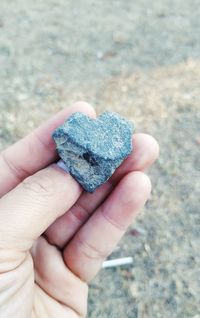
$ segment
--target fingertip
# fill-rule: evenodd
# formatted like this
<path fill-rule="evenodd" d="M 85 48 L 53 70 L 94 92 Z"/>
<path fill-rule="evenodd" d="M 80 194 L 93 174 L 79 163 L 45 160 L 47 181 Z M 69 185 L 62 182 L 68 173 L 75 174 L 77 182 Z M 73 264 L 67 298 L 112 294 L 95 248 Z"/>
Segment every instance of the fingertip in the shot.
<path fill-rule="evenodd" d="M 150 165 L 158 158 L 159 154 L 159 145 L 156 139 L 152 136 L 148 134 L 142 133 L 138 133 L 133 136 L 133 146 L 135 143 L 135 148 L 140 148 L 145 154 L 147 159 L 147 155 L 149 160 L 148 165 Z"/>
<path fill-rule="evenodd" d="M 150 195 L 152 187 L 150 178 L 144 173 L 140 171 L 138 171 L 134 173 L 134 179 L 136 184 L 137 182 L 138 192 L 140 191 L 144 193 L 143 194 L 147 197 L 145 198 L 148 199 Z"/>
<path fill-rule="evenodd" d="M 155 138 L 150 135 L 142 133 L 138 133 L 134 135 L 133 136 L 133 153 L 127 158 L 127 162 L 129 167 L 129 171 L 133 170 L 133 168 L 136 172 L 138 170 L 143 171 L 149 168 L 154 162 L 158 157 L 159 153 L 159 145 Z"/>
<path fill-rule="evenodd" d="M 152 162 L 153 162 L 158 158 L 159 154 L 159 145 L 157 140 L 152 136 L 148 134 L 143 134 L 143 138 L 146 138 L 146 142 L 149 146 L 149 154 L 151 158 Z"/>
<path fill-rule="evenodd" d="M 134 198 L 137 197 L 138 201 L 145 201 L 149 198 L 151 191 L 151 182 L 149 177 L 144 173 L 140 171 L 129 172 L 121 181 L 120 184 L 122 183 L 125 190 L 126 195 L 131 198 L 134 197 Z"/>
<path fill-rule="evenodd" d="M 78 101 L 76 102 L 70 106 L 69 105 L 70 111 L 71 112 L 82 112 L 89 116 L 93 118 L 96 118 L 96 114 L 95 110 L 92 105 L 91 105 L 88 103 L 84 101 Z"/>

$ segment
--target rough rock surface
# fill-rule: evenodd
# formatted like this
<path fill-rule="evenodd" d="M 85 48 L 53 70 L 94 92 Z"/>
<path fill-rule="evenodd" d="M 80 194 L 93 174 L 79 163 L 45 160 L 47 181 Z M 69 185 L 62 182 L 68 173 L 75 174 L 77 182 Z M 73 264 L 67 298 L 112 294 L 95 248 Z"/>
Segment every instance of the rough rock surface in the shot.
<path fill-rule="evenodd" d="M 62 159 L 71 175 L 78 181 L 87 192 L 92 192 L 109 178 L 113 174 L 115 170 L 132 151 L 132 125 L 123 118 L 117 114 L 112 112 L 105 112 L 94 120 L 81 113 L 75 113 L 61 126 L 57 128 L 53 134 L 53 138 L 56 143 L 59 155 Z"/>

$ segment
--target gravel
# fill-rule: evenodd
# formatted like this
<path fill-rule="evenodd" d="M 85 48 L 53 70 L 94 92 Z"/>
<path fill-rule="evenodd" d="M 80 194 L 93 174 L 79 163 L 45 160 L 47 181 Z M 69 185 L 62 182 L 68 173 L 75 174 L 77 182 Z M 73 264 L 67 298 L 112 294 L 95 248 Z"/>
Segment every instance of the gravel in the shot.
<path fill-rule="evenodd" d="M 51 114 L 65 107 L 76 100 L 83 99 L 93 104 L 98 113 L 108 110 L 118 112 L 135 123 L 136 132 L 142 131 L 153 134 L 159 141 L 161 149 L 160 157 L 157 163 L 150 171 L 153 187 L 152 195 L 145 209 L 114 252 L 110 258 L 132 256 L 134 260 L 133 265 L 112 269 L 104 269 L 91 284 L 88 316 L 92 318 L 120 317 L 137 318 L 196 318 L 200 317 L 200 248 L 200 218 L 199 207 L 200 185 L 200 92 L 199 88 L 200 78 L 200 11 L 199 2 L 194 0 L 160 1 L 105 1 L 25 0 L 8 1 L 0 0 L 0 144 L 2 149 L 26 134 Z"/>

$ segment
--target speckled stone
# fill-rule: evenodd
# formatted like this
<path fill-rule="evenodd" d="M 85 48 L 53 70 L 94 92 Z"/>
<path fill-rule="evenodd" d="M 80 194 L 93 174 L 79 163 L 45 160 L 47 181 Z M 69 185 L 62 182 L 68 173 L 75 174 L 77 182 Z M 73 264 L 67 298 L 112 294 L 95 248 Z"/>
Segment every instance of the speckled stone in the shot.
<path fill-rule="evenodd" d="M 92 119 L 82 113 L 77 112 L 70 116 L 63 125 L 56 129 L 53 134 L 53 138 L 56 144 L 58 153 L 61 158 L 64 162 L 69 172 L 82 186 L 87 192 L 93 192 L 97 188 L 108 180 L 115 170 L 132 151 L 132 134 L 133 128 L 132 124 L 117 114 L 112 112 L 105 112 L 96 119 Z"/>

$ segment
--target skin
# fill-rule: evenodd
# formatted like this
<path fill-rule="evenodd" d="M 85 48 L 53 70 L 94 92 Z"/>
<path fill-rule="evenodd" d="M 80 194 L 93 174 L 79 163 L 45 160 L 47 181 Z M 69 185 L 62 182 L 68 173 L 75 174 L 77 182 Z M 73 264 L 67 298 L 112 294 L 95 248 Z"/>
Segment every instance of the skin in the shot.
<path fill-rule="evenodd" d="M 57 157 L 54 143 L 51 137 L 53 130 L 61 124 L 73 112 L 80 111 L 94 118 L 96 116 L 93 107 L 83 102 L 79 102 L 59 113 L 29 135 L 1 153 L 0 158 L 0 261 L 0 305 L 1 317 L 30 318 L 60 317 L 74 318 L 86 316 L 87 308 L 88 283 L 98 272 L 107 256 L 111 253 L 150 195 L 151 187 L 149 179 L 143 171 L 150 167 L 159 154 L 158 145 L 154 138 L 145 134 L 134 134 L 133 141 L 135 148 L 134 153 L 129 156 L 116 171 L 109 181 L 92 194 L 85 193 L 74 179 L 55 164 Z"/>

